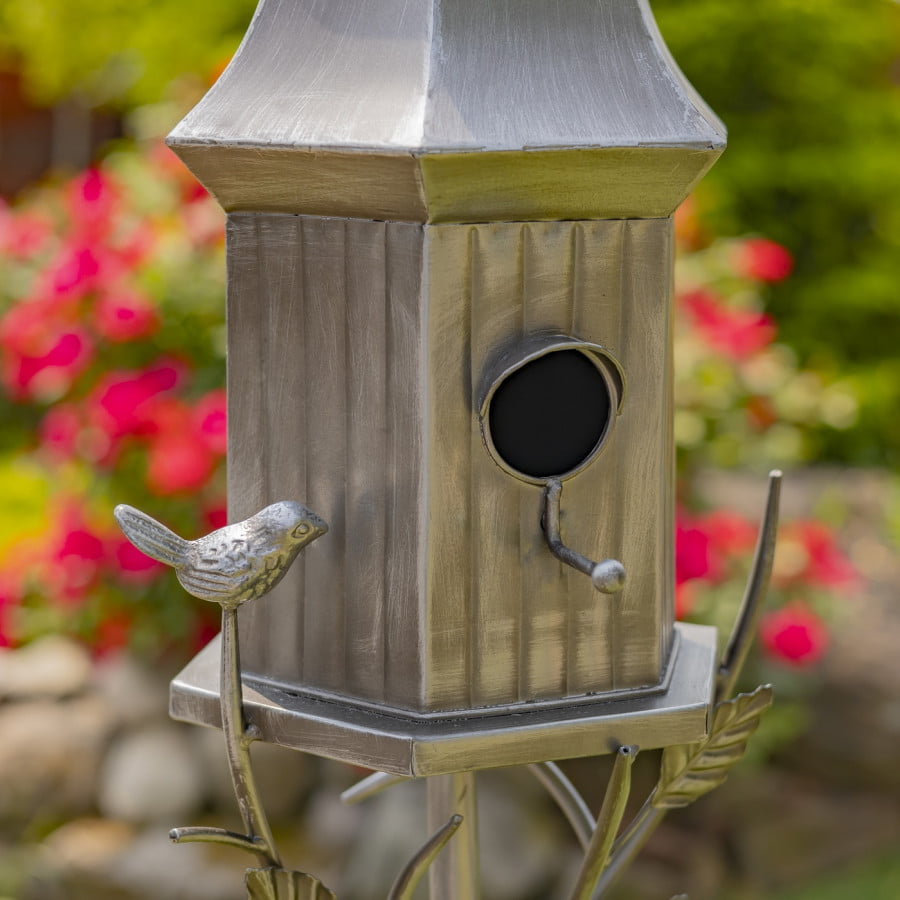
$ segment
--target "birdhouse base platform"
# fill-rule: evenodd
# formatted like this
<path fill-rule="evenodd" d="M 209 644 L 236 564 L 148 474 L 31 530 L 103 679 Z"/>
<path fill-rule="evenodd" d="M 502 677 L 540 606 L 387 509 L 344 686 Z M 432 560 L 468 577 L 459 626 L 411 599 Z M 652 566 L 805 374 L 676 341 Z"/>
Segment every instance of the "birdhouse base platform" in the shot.
<path fill-rule="evenodd" d="M 627 744 L 649 749 L 694 742 L 706 737 L 716 668 L 716 628 L 679 623 L 665 691 L 659 693 L 617 698 L 599 694 L 595 702 L 532 707 L 526 704 L 494 714 L 460 715 L 424 719 L 396 711 L 378 711 L 343 702 L 322 699 L 244 675 L 244 709 L 248 724 L 258 727 L 262 740 L 379 771 L 415 777 L 605 754 Z M 174 719 L 215 727 L 220 726 L 219 687 L 220 646 L 218 638 L 203 649 L 171 683 L 170 712 Z"/>

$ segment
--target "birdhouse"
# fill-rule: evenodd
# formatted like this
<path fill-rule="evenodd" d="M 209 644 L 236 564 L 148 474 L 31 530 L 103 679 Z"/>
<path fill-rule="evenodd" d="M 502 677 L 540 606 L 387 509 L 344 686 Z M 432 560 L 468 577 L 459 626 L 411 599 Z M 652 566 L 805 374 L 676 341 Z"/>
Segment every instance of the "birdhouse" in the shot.
<path fill-rule="evenodd" d="M 269 597 L 240 610 L 246 711 L 265 739 L 389 772 L 424 775 L 604 752 L 613 743 L 650 747 L 694 741 L 705 735 L 714 671 L 714 630 L 674 624 L 674 474 L 671 328 L 673 212 L 724 148 L 724 128 L 683 79 L 664 47 L 645 0 L 306 0 L 289 4 L 263 1 L 234 60 L 198 106 L 173 130 L 168 143 L 228 212 L 229 514 L 237 521 L 282 498 L 300 501 L 329 522 L 329 532 L 308 549 Z M 217 656 L 212 649 L 197 657 L 173 683 L 172 712 L 190 721 L 217 722 Z"/>

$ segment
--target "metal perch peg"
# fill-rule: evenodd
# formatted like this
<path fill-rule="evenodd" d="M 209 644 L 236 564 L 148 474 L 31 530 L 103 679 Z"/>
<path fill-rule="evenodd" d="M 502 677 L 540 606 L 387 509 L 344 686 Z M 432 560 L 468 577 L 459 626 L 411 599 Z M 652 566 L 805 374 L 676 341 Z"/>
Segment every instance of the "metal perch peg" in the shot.
<path fill-rule="evenodd" d="M 621 591 L 625 583 L 626 574 L 624 566 L 618 560 L 610 559 L 595 562 L 565 545 L 562 540 L 560 532 L 560 501 L 562 490 L 562 482 L 557 479 L 551 479 L 546 483 L 543 498 L 544 503 L 541 523 L 549 549 L 558 559 L 580 572 L 589 576 L 595 588 L 602 593 L 611 594 Z"/>

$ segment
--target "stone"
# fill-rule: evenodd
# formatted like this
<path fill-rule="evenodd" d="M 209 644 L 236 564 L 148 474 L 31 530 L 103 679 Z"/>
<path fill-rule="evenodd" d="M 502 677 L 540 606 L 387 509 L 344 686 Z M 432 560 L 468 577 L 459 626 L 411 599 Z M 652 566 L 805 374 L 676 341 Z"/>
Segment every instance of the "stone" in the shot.
<path fill-rule="evenodd" d="M 0 785 L 0 834 L 8 831 L 17 837 L 22 829 L 35 822 L 67 818 L 88 812 L 92 807 L 102 757 L 115 724 L 108 706 L 100 698 L 87 696 L 60 702 L 37 700 L 0 706 Z"/>
<path fill-rule="evenodd" d="M 94 686 L 114 710 L 117 720 L 124 726 L 131 727 L 157 720 L 166 720 L 168 709 L 168 673 L 160 674 L 127 653 L 118 653 L 102 660 L 96 665 L 94 675 Z"/>
<path fill-rule="evenodd" d="M 254 773 L 265 810 L 272 820 L 286 819 L 294 821 L 300 817 L 303 802 L 312 787 L 313 767 L 309 757 L 297 751 L 271 744 L 256 742 L 251 745 L 251 759 Z M 192 727 L 191 738 L 203 762 L 203 767 L 215 804 L 226 809 L 232 809 L 236 803 L 225 748 L 224 737 L 220 729 Z"/>
<path fill-rule="evenodd" d="M 246 896 L 243 887 L 243 869 L 254 864 L 254 857 L 232 849 L 195 844 L 174 844 L 169 841 L 165 829 L 157 828 L 142 832 L 120 822 L 84 819 L 69 823 L 50 835 L 44 842 L 42 863 L 31 874 L 21 900 L 239 900 Z"/>
<path fill-rule="evenodd" d="M 206 782 L 202 765 L 182 727 L 171 722 L 147 727 L 126 734 L 115 741 L 103 763 L 97 801 L 101 812 L 109 817 L 133 823 L 157 823 L 164 829 L 180 824 L 191 824 L 186 820 L 202 806 L 206 793 Z"/>
<path fill-rule="evenodd" d="M 88 685 L 92 672 L 90 656 L 84 648 L 67 638 L 57 635 L 51 635 L 18 649 L 0 649 L 0 699 L 30 699 L 44 697 L 66 697 L 81 693 Z"/>

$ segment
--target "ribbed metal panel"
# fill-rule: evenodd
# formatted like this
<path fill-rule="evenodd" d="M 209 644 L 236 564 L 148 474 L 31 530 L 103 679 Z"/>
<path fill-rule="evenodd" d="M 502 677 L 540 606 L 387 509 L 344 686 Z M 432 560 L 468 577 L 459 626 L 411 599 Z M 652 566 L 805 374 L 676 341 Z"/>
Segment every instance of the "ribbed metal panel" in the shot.
<path fill-rule="evenodd" d="M 669 220 L 621 220 L 597 222 L 437 226 L 426 230 L 429 283 L 429 496 L 426 633 L 428 707 L 481 706 L 642 687 L 659 682 L 671 634 L 672 427 L 665 403 L 670 380 L 669 321 L 671 240 Z M 596 593 L 588 580 L 550 557 L 540 531 L 541 487 L 522 483 L 496 466 L 482 443 L 477 419 L 478 389 L 493 354 L 539 333 L 556 332 L 603 345 L 625 368 L 627 387 L 622 413 L 603 451 L 584 471 L 567 482 L 563 502 L 563 528 L 568 541 L 590 557 L 622 559 L 629 573 L 626 590 L 612 597 Z"/>
<path fill-rule="evenodd" d="M 228 228 L 229 280 L 229 515 L 237 519 L 277 498 L 299 498 L 329 521 L 329 538 L 298 562 L 271 598 L 242 612 L 246 669 L 279 681 L 416 707 L 419 690 L 418 521 L 422 451 L 419 316 L 422 229 L 414 226 L 290 216 L 245 214 L 230 216 Z"/>
<path fill-rule="evenodd" d="M 230 513 L 240 519 L 275 499 L 300 499 L 330 522 L 331 532 L 313 545 L 271 597 L 241 612 L 247 670 L 304 690 L 421 712 L 482 707 L 650 686 L 660 682 L 671 642 L 672 518 L 669 321 L 671 242 L 669 220 L 427 226 L 267 214 L 232 214 L 229 224 Z M 562 527 L 565 540 L 590 557 L 622 559 L 630 576 L 622 594 L 605 596 L 549 554 L 540 533 L 541 491 L 500 469 L 482 443 L 478 417 L 479 390 L 495 353 L 535 334 L 549 331 L 602 345 L 622 363 L 628 381 L 622 412 L 602 454 L 564 486 Z"/>

